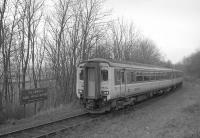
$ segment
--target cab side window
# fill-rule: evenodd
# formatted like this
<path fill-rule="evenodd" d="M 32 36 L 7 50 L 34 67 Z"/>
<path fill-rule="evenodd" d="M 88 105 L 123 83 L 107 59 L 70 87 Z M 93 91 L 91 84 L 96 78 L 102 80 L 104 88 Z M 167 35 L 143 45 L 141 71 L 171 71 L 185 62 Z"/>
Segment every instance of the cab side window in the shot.
<path fill-rule="evenodd" d="M 101 80 L 103 81 L 107 81 L 108 79 L 108 70 L 101 70 Z"/>
<path fill-rule="evenodd" d="M 83 71 L 82 69 L 79 75 L 80 80 L 84 80 L 84 76 Z"/>

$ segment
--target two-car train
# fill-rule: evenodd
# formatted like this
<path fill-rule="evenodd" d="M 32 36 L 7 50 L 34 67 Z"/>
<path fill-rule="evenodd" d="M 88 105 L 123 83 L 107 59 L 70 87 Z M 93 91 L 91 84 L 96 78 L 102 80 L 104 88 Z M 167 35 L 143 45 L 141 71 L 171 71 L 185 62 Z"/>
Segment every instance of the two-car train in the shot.
<path fill-rule="evenodd" d="M 183 72 L 170 68 L 159 67 L 155 66 L 136 63 L 124 62 L 119 62 L 111 60 L 108 60 L 100 58 L 94 58 L 96 59 L 91 59 L 80 63 L 77 68 L 77 95 L 80 100 L 82 105 L 91 113 L 99 113 L 112 110 L 110 109 L 116 109 L 124 107 L 125 105 L 129 105 L 133 104 L 138 101 L 152 96 L 156 94 L 166 92 L 171 90 L 177 87 L 182 85 L 183 81 Z"/>

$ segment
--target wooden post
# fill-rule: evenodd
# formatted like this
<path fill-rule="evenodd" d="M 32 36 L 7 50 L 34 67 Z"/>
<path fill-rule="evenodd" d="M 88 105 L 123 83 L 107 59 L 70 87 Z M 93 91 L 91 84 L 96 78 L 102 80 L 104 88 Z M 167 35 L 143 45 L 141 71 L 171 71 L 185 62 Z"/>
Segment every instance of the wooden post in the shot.
<path fill-rule="evenodd" d="M 24 117 L 25 119 L 26 111 L 26 104 L 24 104 Z"/>

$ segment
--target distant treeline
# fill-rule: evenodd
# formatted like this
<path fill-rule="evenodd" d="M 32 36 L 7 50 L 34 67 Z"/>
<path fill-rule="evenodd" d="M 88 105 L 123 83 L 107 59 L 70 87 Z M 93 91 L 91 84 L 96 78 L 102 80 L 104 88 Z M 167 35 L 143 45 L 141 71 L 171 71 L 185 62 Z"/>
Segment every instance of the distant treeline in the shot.
<path fill-rule="evenodd" d="M 196 51 L 196 52 L 187 57 L 183 59 L 183 62 L 179 65 L 181 65 L 185 72 L 186 73 L 189 75 L 193 76 L 194 77 L 200 78 L 200 51 Z"/>

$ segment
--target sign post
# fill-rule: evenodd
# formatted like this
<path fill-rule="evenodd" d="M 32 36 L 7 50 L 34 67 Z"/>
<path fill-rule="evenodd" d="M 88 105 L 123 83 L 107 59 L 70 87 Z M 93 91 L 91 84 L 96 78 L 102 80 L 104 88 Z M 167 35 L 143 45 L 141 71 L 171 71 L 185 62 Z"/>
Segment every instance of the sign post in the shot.
<path fill-rule="evenodd" d="M 26 105 L 24 103 L 24 117 L 25 119 L 26 111 Z"/>
<path fill-rule="evenodd" d="M 21 90 L 20 100 L 20 104 L 24 105 L 24 117 L 25 115 L 25 105 L 31 103 L 35 102 L 33 103 L 35 103 L 34 110 L 36 115 L 36 106 L 37 102 L 46 100 L 48 98 L 47 89 L 48 88 L 36 88 L 34 89 L 27 89 Z"/>
<path fill-rule="evenodd" d="M 37 109 L 37 102 L 35 102 L 34 105 L 34 112 L 36 115 Z"/>

